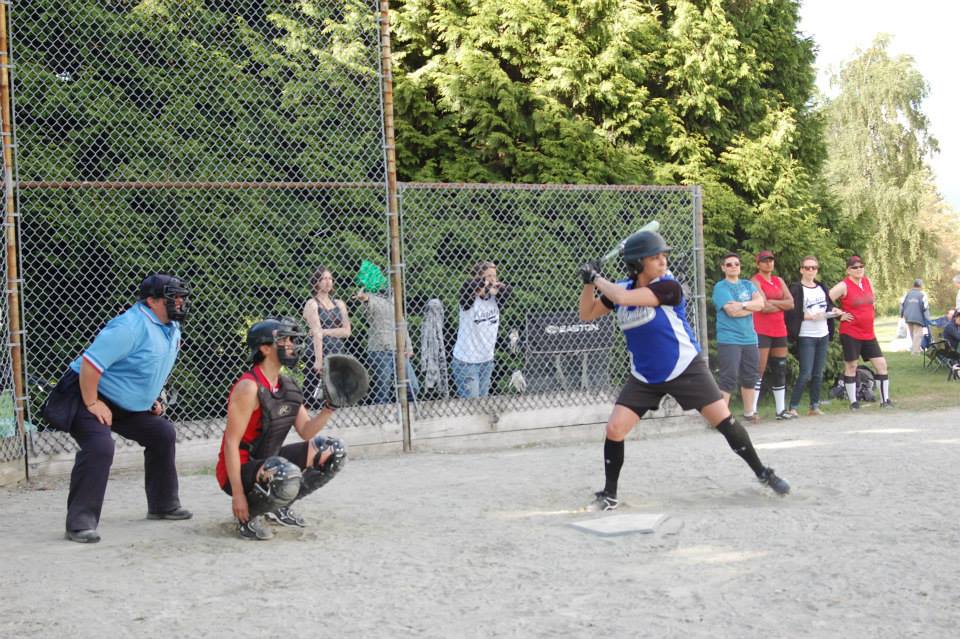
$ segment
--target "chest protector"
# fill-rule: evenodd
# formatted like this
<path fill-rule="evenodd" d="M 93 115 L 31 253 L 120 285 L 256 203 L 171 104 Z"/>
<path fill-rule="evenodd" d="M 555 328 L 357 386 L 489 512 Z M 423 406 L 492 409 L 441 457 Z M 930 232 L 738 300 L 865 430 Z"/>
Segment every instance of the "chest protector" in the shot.
<path fill-rule="evenodd" d="M 290 429 L 294 424 L 300 408 L 304 402 L 302 391 L 291 378 L 281 375 L 279 379 L 279 388 L 275 393 L 258 381 L 258 397 L 261 413 L 261 431 L 257 438 L 245 446 L 254 459 L 263 459 L 277 455 Z"/>

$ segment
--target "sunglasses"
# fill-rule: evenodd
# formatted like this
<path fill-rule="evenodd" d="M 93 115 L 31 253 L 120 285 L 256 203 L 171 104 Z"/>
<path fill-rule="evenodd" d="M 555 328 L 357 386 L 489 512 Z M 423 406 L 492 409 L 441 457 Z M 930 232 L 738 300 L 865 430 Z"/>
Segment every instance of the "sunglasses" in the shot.
<path fill-rule="evenodd" d="M 805 265 L 800 267 L 804 270 L 817 270 L 820 268 L 816 265 Z"/>
<path fill-rule="evenodd" d="M 733 267 L 738 267 L 741 265 L 738 263 L 725 263 L 723 266 L 728 268 Z"/>

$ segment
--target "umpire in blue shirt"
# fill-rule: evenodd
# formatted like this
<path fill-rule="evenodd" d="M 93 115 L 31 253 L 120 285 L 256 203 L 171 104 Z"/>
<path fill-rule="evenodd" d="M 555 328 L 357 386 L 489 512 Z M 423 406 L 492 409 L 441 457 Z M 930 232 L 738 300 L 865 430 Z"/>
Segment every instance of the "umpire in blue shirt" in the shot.
<path fill-rule="evenodd" d="M 145 482 L 148 519 L 188 520 L 193 514 L 180 506 L 175 461 L 175 427 L 163 414 L 164 407 L 158 398 L 176 360 L 181 338 L 180 324 L 186 316 L 189 289 L 181 280 L 171 275 L 152 274 L 140 284 L 138 302 L 127 311 L 109 321 L 85 352 L 72 363 L 55 390 L 61 406 L 69 406 L 61 428 L 68 430 L 79 446 L 71 476 L 66 523 L 66 538 L 80 543 L 92 543 L 101 540 L 97 530 L 115 447 L 111 432 L 133 440 L 144 447 Z"/>

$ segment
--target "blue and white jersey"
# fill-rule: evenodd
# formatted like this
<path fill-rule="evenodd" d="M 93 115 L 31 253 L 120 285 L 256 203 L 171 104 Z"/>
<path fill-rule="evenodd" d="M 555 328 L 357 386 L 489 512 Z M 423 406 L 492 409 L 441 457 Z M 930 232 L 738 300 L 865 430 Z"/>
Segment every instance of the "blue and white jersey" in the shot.
<path fill-rule="evenodd" d="M 669 381 L 680 375 L 699 354 L 700 348 L 685 315 L 685 301 L 682 297 L 676 306 L 661 305 L 653 307 L 613 305 L 619 327 L 624 331 L 630 358 L 632 376 L 643 382 L 653 384 Z M 617 281 L 620 286 L 630 291 L 635 287 L 632 280 Z M 650 283 L 673 280 L 673 276 L 665 275 Z"/>

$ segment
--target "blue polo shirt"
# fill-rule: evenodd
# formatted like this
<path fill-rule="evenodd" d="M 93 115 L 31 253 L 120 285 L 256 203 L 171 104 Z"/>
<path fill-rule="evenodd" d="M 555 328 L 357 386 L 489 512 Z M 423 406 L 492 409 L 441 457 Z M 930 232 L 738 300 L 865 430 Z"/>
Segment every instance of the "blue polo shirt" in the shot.
<path fill-rule="evenodd" d="M 717 327 L 717 342 L 721 344 L 744 345 L 758 345 L 758 340 L 752 315 L 747 315 L 743 317 L 732 318 L 723 310 L 723 306 L 730 301 L 745 302 L 750 301 L 757 290 L 756 286 L 749 280 L 739 279 L 735 284 L 724 279 L 717 282 L 714 287 L 712 299 L 716 309 Z"/>
<path fill-rule="evenodd" d="M 149 410 L 159 395 L 175 363 L 180 343 L 180 327 L 178 321 L 163 325 L 145 303 L 137 302 L 132 308 L 109 321 L 105 328 L 96 336 L 92 344 L 69 366 L 79 374 L 81 363 L 84 359 L 101 373 L 97 392 L 122 408 L 132 411 L 142 411 Z"/>

